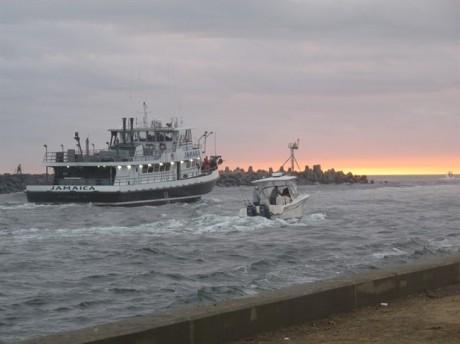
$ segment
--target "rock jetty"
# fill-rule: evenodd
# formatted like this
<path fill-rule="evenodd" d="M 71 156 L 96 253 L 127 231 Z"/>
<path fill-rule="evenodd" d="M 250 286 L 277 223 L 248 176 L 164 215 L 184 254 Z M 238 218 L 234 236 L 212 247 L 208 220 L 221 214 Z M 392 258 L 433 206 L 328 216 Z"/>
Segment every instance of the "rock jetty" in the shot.
<path fill-rule="evenodd" d="M 302 185 L 317 184 L 327 184 L 358 183 L 365 184 L 369 183 L 367 176 L 360 176 L 331 169 L 323 171 L 320 165 L 315 165 L 311 168 L 305 165 L 304 171 L 300 172 L 296 171 L 292 173 L 289 169 L 287 173 L 297 176 L 298 180 L 298 184 Z M 268 171 L 264 170 L 259 170 L 255 171 L 250 166 L 246 172 L 244 169 L 238 168 L 231 170 L 227 167 L 222 171 L 220 173 L 220 178 L 216 185 L 228 187 L 233 186 L 250 185 L 253 180 L 269 177 L 273 173 L 273 169 L 271 167 Z M 285 172 L 282 168 L 280 172 Z"/>
<path fill-rule="evenodd" d="M 0 176 L 0 194 L 16 192 L 21 192 L 25 190 L 26 185 L 30 185 L 32 184 L 37 185 L 41 185 L 46 184 L 46 174 L 4 174 Z"/>

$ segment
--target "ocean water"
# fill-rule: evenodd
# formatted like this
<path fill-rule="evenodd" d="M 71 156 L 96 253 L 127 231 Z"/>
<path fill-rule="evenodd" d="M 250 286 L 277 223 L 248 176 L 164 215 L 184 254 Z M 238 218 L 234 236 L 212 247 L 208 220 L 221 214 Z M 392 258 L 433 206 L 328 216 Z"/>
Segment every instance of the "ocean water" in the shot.
<path fill-rule="evenodd" d="M 12 343 L 22 339 L 89 326 L 138 315 L 167 312 L 184 306 L 214 303 L 222 300 L 246 296 L 295 284 L 315 281 L 413 261 L 422 258 L 458 253 L 460 248 L 460 180 L 450 180 L 440 177 L 378 177 L 374 185 L 320 185 L 300 187 L 301 192 L 312 194 L 304 218 L 292 220 L 269 220 L 262 218 L 238 218 L 238 210 L 251 194 L 251 188 L 218 188 L 198 202 L 190 204 L 171 204 L 157 207 L 117 208 L 96 207 L 91 205 L 37 205 L 27 203 L 23 193 L 0 195 L 0 343 Z"/>

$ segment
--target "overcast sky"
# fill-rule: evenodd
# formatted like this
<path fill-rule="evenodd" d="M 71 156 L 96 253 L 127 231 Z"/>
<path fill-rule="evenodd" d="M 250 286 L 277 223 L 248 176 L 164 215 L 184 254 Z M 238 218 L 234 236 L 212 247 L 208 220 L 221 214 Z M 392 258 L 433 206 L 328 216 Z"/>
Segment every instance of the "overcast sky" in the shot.
<path fill-rule="evenodd" d="M 116 1 L 17 1 L 1 0 L 0 14 L 0 171 L 10 172 L 21 162 L 26 171 L 39 171 L 44 143 L 52 150 L 59 150 L 61 142 L 68 148 L 73 147 L 74 130 L 102 148 L 107 138 L 106 128 L 118 127 L 122 116 L 141 116 L 143 100 L 148 103 L 151 117 L 162 119 L 177 115 L 200 133 L 206 129 L 217 131 L 217 146 L 229 166 L 277 166 L 288 157 L 287 143 L 299 138 L 302 146 L 298 156 L 301 166 L 321 162 L 324 166 L 364 171 L 394 168 L 411 169 L 415 172 L 460 170 L 460 0 L 294 0 Z"/>

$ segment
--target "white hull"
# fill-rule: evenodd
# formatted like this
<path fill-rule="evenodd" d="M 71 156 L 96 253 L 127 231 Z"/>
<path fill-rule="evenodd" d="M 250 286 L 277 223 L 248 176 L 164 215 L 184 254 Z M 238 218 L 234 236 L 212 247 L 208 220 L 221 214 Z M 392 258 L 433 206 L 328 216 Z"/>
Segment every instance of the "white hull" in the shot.
<path fill-rule="evenodd" d="M 26 192 L 64 192 L 68 191 L 75 192 L 85 192 L 89 191 L 104 192 L 131 192 L 138 191 L 159 190 L 163 189 L 184 187 L 218 180 L 219 176 L 219 172 L 216 170 L 207 175 L 197 177 L 165 182 L 148 182 L 130 185 L 55 185 L 26 185 Z"/>
<path fill-rule="evenodd" d="M 152 204 L 161 204 L 173 202 L 188 202 L 198 200 L 202 195 L 211 191 L 219 177 L 217 170 L 207 175 L 169 182 L 145 183 L 146 184 L 109 186 L 93 185 L 35 185 L 27 186 L 26 192 L 29 201 L 40 203 L 92 203 L 97 205 L 130 206 Z"/>

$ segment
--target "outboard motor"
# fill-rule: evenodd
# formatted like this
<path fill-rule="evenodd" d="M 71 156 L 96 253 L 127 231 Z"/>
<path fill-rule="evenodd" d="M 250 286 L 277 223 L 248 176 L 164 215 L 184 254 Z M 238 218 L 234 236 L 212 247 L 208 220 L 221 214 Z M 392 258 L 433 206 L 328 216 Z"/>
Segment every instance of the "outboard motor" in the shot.
<path fill-rule="evenodd" d="M 269 219 L 271 218 L 271 214 L 269 208 L 269 207 L 264 204 L 261 204 L 259 207 L 259 215 L 265 217 L 265 218 Z"/>
<path fill-rule="evenodd" d="M 255 205 L 251 204 L 250 203 L 247 207 L 247 215 L 248 217 L 252 217 L 257 216 L 257 210 Z"/>

